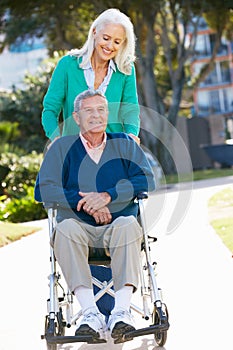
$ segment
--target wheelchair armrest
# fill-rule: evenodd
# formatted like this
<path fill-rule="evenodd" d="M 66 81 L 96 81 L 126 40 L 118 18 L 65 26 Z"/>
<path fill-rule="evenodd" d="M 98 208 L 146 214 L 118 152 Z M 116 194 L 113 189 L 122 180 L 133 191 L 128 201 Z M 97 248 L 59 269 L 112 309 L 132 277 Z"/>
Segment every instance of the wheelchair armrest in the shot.
<path fill-rule="evenodd" d="M 56 209 L 59 205 L 58 203 L 54 202 L 47 202 L 45 203 L 44 201 L 43 205 L 45 209 L 50 209 L 48 208 Z M 138 201 L 139 200 L 146 199 L 148 198 L 148 193 L 146 192 L 139 192 L 136 197 Z"/>
<path fill-rule="evenodd" d="M 147 199 L 148 197 L 148 193 L 146 192 L 139 192 L 136 197 L 138 200 Z"/>

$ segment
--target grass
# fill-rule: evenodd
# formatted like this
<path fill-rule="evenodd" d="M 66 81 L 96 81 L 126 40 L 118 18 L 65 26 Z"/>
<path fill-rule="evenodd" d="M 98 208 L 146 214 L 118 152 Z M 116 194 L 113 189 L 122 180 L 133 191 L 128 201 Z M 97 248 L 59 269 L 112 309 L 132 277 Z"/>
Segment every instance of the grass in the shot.
<path fill-rule="evenodd" d="M 233 176 L 233 170 L 232 168 L 230 169 L 210 169 L 194 171 L 193 173 L 183 174 L 181 174 L 180 179 L 177 174 L 167 175 L 166 175 L 165 179 L 166 178 L 165 182 L 168 184 L 177 183 L 178 181 L 180 182 L 195 181 L 209 179 L 228 176 Z"/>
<path fill-rule="evenodd" d="M 217 219 L 211 219 L 210 223 L 223 242 L 230 251 L 233 252 L 233 187 L 229 187 L 211 197 L 208 203 L 209 209 L 212 213 L 216 214 Z M 181 182 L 204 180 L 221 177 L 229 176 L 233 176 L 233 168 L 228 168 L 226 169 L 210 169 L 195 171 L 189 174 L 183 174 L 179 179 L 177 174 L 173 175 L 167 175 L 165 183 L 170 184 Z"/>
<path fill-rule="evenodd" d="M 210 198 L 208 204 L 210 214 L 212 212 L 216 217 L 216 219 L 212 219 L 210 222 L 214 229 L 228 249 L 233 253 L 233 187 L 229 187 L 217 193 Z"/>
<path fill-rule="evenodd" d="M 208 205 L 211 207 L 219 208 L 220 210 L 224 208 L 232 207 L 232 214 L 233 212 L 233 188 L 229 187 L 214 195 L 210 198 Z"/>
<path fill-rule="evenodd" d="M 211 224 L 216 232 L 222 240 L 223 242 L 230 251 L 233 252 L 233 217 L 227 217 L 229 218 L 224 218 L 211 221 Z"/>
<path fill-rule="evenodd" d="M 0 221 L 0 247 L 15 241 L 21 238 L 29 235 L 39 230 L 40 229 L 36 227 L 24 226 L 21 224 L 6 223 Z M 233 169 L 209 169 L 205 170 L 195 171 L 193 173 L 187 174 L 183 174 L 179 179 L 177 175 L 170 175 L 166 176 L 166 183 L 168 184 L 180 182 L 194 181 L 228 176 L 233 176 Z M 223 218 L 218 220 L 213 220 L 211 223 L 216 231 L 221 237 L 229 249 L 233 251 L 232 243 L 233 241 L 232 237 L 233 233 L 233 218 Z M 212 197 L 209 203 L 210 207 L 214 207 L 223 209 L 227 207 L 232 206 L 233 211 L 233 189 L 224 191 Z"/>
<path fill-rule="evenodd" d="M 10 223 L 0 222 L 0 247 L 2 247 L 21 238 L 29 235 L 39 230 L 39 228 L 38 227 L 26 226 L 26 225 Z"/>

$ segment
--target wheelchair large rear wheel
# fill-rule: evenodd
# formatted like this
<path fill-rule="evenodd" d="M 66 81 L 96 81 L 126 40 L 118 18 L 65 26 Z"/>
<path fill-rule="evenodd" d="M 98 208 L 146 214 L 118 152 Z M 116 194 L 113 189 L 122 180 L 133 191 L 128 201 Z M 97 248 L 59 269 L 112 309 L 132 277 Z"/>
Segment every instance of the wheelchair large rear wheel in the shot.
<path fill-rule="evenodd" d="M 155 306 L 154 308 L 153 315 L 153 324 L 156 325 L 160 325 L 168 323 L 168 312 L 167 308 L 165 304 L 162 304 L 162 310 L 158 310 Z M 165 345 L 167 338 L 167 330 L 157 330 L 159 331 L 155 331 L 154 336 L 156 342 L 158 346 L 162 346 L 161 347 Z M 162 318 L 161 315 L 161 311 L 162 313 Z"/>

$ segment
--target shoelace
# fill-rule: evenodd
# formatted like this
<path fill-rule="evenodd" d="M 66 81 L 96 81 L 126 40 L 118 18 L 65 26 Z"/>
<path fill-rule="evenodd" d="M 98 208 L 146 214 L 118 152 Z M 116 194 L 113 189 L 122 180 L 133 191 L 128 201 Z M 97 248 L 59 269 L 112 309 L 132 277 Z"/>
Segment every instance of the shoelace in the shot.
<path fill-rule="evenodd" d="M 91 320 L 95 318 L 96 317 L 99 319 L 97 315 L 98 314 L 91 313 L 86 314 L 88 315 L 84 315 L 84 320 Z"/>
<path fill-rule="evenodd" d="M 118 311 L 112 315 L 114 317 L 110 320 L 110 324 L 116 319 L 114 318 L 122 317 L 126 316 L 127 317 L 132 321 L 133 317 L 130 313 L 130 312 L 123 310 L 122 311 Z"/>
<path fill-rule="evenodd" d="M 115 315 L 118 316 L 128 316 L 130 319 L 132 317 L 130 313 L 129 312 L 124 310 L 125 311 L 119 311 L 115 313 L 114 312 L 114 317 Z"/>
<path fill-rule="evenodd" d="M 87 321 L 93 321 L 97 319 L 99 323 L 103 328 L 103 323 L 101 318 L 97 316 L 99 315 L 96 313 L 90 313 L 86 315 L 85 314 L 83 319 L 84 323 L 85 321 L 89 322 Z"/>

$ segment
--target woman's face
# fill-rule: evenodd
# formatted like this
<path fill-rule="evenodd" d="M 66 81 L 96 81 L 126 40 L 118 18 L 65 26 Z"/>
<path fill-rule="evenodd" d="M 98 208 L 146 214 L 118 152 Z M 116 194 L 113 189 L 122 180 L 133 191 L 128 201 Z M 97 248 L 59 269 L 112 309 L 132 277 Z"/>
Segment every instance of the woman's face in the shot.
<path fill-rule="evenodd" d="M 97 32 L 94 30 L 95 45 L 94 54 L 97 55 L 99 59 L 106 61 L 115 58 L 116 55 L 118 51 L 123 44 L 125 40 L 125 31 L 123 26 L 119 24 L 106 24 L 101 30 Z"/>

